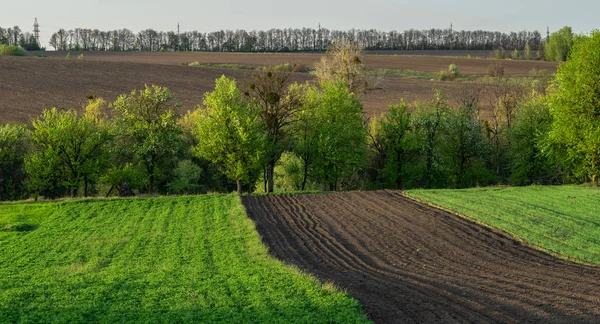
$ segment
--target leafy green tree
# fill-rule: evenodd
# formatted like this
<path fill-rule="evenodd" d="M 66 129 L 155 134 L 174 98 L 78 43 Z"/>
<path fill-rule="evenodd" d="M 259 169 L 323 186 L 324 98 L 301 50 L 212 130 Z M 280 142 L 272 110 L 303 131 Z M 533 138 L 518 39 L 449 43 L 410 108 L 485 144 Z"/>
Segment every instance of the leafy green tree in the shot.
<path fill-rule="evenodd" d="M 234 81 L 223 76 L 216 80 L 214 91 L 206 94 L 203 102 L 205 107 L 200 113 L 195 134 L 199 143 L 195 148 L 199 157 L 212 161 L 219 169 L 223 173 L 229 178 L 236 181 L 238 193 L 242 193 L 242 183 L 252 184 L 251 179 L 256 179 L 256 175 L 264 161 L 266 140 L 264 132 L 264 126 L 260 119 L 260 111 L 254 109 L 252 103 L 245 99 Z"/>
<path fill-rule="evenodd" d="M 556 182 L 557 174 L 556 165 L 548 154 L 547 147 L 548 135 L 550 131 L 552 123 L 552 115 L 551 115 L 544 97 L 538 96 L 529 100 L 518 108 L 515 125 L 510 129 L 509 136 L 512 144 L 509 151 L 511 176 L 510 177 L 510 183 L 514 185 L 547 184 L 551 184 Z"/>
<path fill-rule="evenodd" d="M 143 168 L 147 178 L 146 191 L 150 194 L 154 193 L 157 173 L 158 175 L 163 167 L 163 171 L 170 170 L 182 150 L 184 141 L 182 128 L 178 123 L 179 116 L 178 114 L 179 106 L 174 102 L 174 98 L 167 88 L 153 85 L 140 90 L 133 90 L 130 95 L 122 95 L 110 106 L 121 114 L 116 118 L 115 131 L 117 138 L 117 148 L 118 154 L 124 163 L 130 162 Z"/>
<path fill-rule="evenodd" d="M 42 115 L 31 121 L 34 129 L 31 135 L 34 143 L 38 150 L 38 157 L 30 159 L 30 162 L 44 160 L 39 157 L 52 157 L 51 161 L 55 163 L 54 167 L 60 171 L 60 177 L 62 184 L 71 191 L 71 196 L 75 197 L 82 182 L 84 187 L 84 196 L 88 196 L 90 187 L 98 178 L 103 170 L 107 168 L 108 162 L 105 154 L 107 147 L 106 145 L 110 138 L 108 131 L 98 120 L 89 119 L 96 114 L 90 113 L 80 117 L 76 110 L 61 111 L 56 108 L 44 111 Z M 104 102 L 100 99 L 95 99 L 87 106 L 93 108 L 99 105 L 98 101 Z M 30 172 L 36 168 L 29 168 Z M 37 175 L 30 174 L 33 178 Z"/>
<path fill-rule="evenodd" d="M 408 106 L 404 101 L 397 105 L 390 105 L 387 113 L 382 115 L 381 119 L 378 121 L 374 117 L 369 130 L 369 143 L 377 158 L 376 166 L 378 174 L 378 182 L 383 182 L 388 187 L 403 188 L 403 181 L 406 175 L 406 166 L 412 159 L 417 152 L 414 138 L 411 133 L 411 114 L 407 111 Z"/>
<path fill-rule="evenodd" d="M 203 171 L 201 167 L 200 167 L 190 160 L 181 160 L 178 164 L 174 171 L 174 175 L 175 179 L 169 183 L 168 187 L 171 192 L 178 194 L 194 194 L 199 193 L 201 186 L 199 182 L 202 176 Z"/>
<path fill-rule="evenodd" d="M 600 58 L 597 51 L 600 47 L 600 31 L 596 30 L 589 36 L 578 37 L 575 42 L 568 62 L 559 66 L 558 70 L 555 76 L 553 88 L 550 90 L 549 99 L 550 112 L 553 118 L 550 141 L 555 144 L 565 146 L 565 158 L 572 163 L 574 174 L 597 184 L 600 165 Z"/>
<path fill-rule="evenodd" d="M 444 125 L 449 113 L 450 108 L 443 93 L 439 91 L 435 91 L 435 99 L 426 105 L 418 107 L 413 114 L 412 123 L 412 127 L 417 139 L 417 145 L 420 155 L 419 171 L 417 173 L 421 179 L 417 179 L 418 186 L 427 187 L 441 187 L 445 186 L 446 181 L 442 174 L 443 165 L 442 156 L 440 151 Z"/>
<path fill-rule="evenodd" d="M 443 140 L 442 151 L 445 161 L 446 167 L 450 173 L 450 178 L 452 181 L 452 186 L 460 188 L 487 184 L 487 179 L 485 169 L 484 157 L 488 151 L 488 147 L 483 135 L 483 126 L 481 121 L 477 119 L 476 113 L 474 109 L 469 107 L 459 107 L 457 110 L 449 110 L 443 129 Z"/>
<path fill-rule="evenodd" d="M 265 174 L 266 188 L 266 192 L 273 192 L 274 188 L 274 172 L 276 164 L 284 152 L 290 148 L 289 132 L 294 121 L 295 116 L 302 107 L 302 87 L 295 85 L 289 85 L 290 73 L 281 71 L 275 71 L 270 68 L 265 71 L 254 73 L 248 87 L 248 93 L 259 112 L 260 118 L 264 125 L 265 134 L 267 138 Z"/>
<path fill-rule="evenodd" d="M 25 191 L 24 181 L 25 175 L 23 171 L 24 158 L 29 149 L 29 139 L 27 129 L 25 125 L 11 124 L 0 125 L 0 201 L 5 200 L 15 200 L 25 197 Z"/>
<path fill-rule="evenodd" d="M 331 190 L 337 190 L 339 185 L 347 176 L 357 173 L 363 167 L 367 151 L 367 131 L 363 115 L 363 106 L 355 94 L 349 91 L 347 86 L 343 83 L 321 83 L 320 88 L 308 92 L 308 104 L 314 107 L 314 117 L 317 124 L 316 128 L 317 140 L 317 155 L 314 163 L 316 174 L 320 182 L 325 184 Z"/>
<path fill-rule="evenodd" d="M 570 26 L 566 26 L 556 32 L 551 34 L 544 47 L 544 53 L 546 61 L 565 61 L 569 56 L 569 54 L 573 45 L 574 35 Z"/>
<path fill-rule="evenodd" d="M 320 129 L 321 125 L 317 119 L 316 110 L 317 109 L 316 100 L 308 100 L 309 94 L 316 98 L 318 91 L 315 86 L 311 85 L 305 84 L 302 92 L 306 94 L 306 98 L 302 101 L 304 102 L 302 109 L 296 115 L 294 124 L 292 125 L 293 129 L 291 132 L 291 148 L 301 161 L 302 175 L 300 190 L 305 190 L 307 182 L 314 171 L 315 162 L 318 156 L 318 141 L 320 134 Z"/>

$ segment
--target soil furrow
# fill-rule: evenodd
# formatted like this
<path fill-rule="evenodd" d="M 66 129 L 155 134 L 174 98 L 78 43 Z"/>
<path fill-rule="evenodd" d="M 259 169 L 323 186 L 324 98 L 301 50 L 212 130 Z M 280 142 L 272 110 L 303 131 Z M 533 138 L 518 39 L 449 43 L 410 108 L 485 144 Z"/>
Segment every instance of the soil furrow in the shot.
<path fill-rule="evenodd" d="M 600 268 L 569 263 L 523 245 L 502 233 L 481 226 L 446 212 L 417 203 L 394 191 L 379 191 L 313 195 L 244 197 L 243 201 L 265 242 L 276 257 L 294 264 L 324 280 L 334 282 L 359 300 L 376 323 L 470 323 L 501 322 L 596 323 L 600 317 Z"/>

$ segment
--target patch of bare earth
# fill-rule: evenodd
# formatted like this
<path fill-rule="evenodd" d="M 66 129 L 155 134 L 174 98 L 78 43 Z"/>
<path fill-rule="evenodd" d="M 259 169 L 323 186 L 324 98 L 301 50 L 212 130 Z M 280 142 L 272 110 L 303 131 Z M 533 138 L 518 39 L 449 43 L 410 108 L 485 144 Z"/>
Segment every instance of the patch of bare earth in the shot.
<path fill-rule="evenodd" d="M 324 280 L 334 282 L 361 302 L 375 323 L 596 323 L 600 316 L 600 268 L 569 263 L 522 245 L 514 239 L 472 223 L 452 214 L 417 203 L 394 191 L 243 197 L 243 203 L 272 254 L 282 260 L 292 263 Z"/>

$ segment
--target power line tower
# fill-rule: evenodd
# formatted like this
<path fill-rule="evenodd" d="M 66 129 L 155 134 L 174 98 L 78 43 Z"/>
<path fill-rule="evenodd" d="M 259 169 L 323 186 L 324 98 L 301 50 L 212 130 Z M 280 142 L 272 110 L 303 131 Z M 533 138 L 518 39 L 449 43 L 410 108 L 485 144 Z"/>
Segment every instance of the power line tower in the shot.
<path fill-rule="evenodd" d="M 36 40 L 38 46 L 41 47 L 39 36 L 39 32 L 40 32 L 37 18 L 36 16 L 34 23 L 34 36 Z"/>

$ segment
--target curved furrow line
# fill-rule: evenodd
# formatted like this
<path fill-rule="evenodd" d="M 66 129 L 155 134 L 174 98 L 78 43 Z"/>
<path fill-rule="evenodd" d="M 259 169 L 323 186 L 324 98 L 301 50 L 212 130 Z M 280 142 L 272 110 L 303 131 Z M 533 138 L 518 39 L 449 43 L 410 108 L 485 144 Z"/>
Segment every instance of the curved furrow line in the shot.
<path fill-rule="evenodd" d="M 471 283 L 471 279 L 478 279 L 473 284 L 478 285 L 484 283 L 487 289 L 491 292 L 505 292 L 506 288 L 497 283 L 502 281 L 507 282 L 504 274 L 506 270 L 514 269 L 517 264 L 503 262 L 487 263 L 493 266 L 479 267 L 474 264 L 472 260 L 467 260 L 467 263 L 449 260 L 452 267 L 446 267 L 441 271 L 432 270 L 432 273 L 437 273 L 443 276 L 455 276 L 460 275 L 460 266 L 469 265 L 464 269 L 468 269 L 464 277 L 466 284 Z M 574 294 L 568 291 L 568 287 L 553 287 L 550 289 L 543 289 L 546 285 L 538 283 L 540 280 L 539 273 L 534 272 L 530 273 L 524 271 L 519 273 L 520 281 L 526 281 L 521 283 L 516 291 L 519 293 L 527 293 L 533 299 L 551 295 L 567 298 L 572 298 L 577 297 L 592 303 L 594 301 L 587 294 L 583 293 Z M 484 251 L 493 250 L 486 244 L 481 244 L 481 242 L 490 241 L 490 239 L 507 239 L 512 241 L 512 239 L 504 237 L 496 237 L 496 233 L 484 231 L 481 234 L 488 240 L 478 239 L 479 249 Z M 473 277 L 472 273 L 473 269 L 484 270 L 487 276 L 481 276 Z M 548 276 L 563 279 L 565 275 L 555 276 L 553 269 L 545 272 L 549 272 Z M 374 201 L 379 207 L 383 202 L 375 198 Z M 358 193 L 359 198 L 364 198 L 364 193 Z M 594 281 L 592 285 L 598 287 L 598 281 Z M 406 201 L 406 197 L 401 197 L 402 201 Z M 531 268 L 531 259 L 527 265 Z M 527 248 L 521 247 L 517 249 L 525 249 Z M 542 280 L 547 283 L 548 279 Z M 503 247 L 510 246 L 505 244 Z"/>
<path fill-rule="evenodd" d="M 404 272 L 400 271 L 396 268 L 385 264 L 378 264 L 378 266 L 387 269 L 380 269 L 384 271 L 379 271 L 379 273 L 383 273 L 385 275 L 400 275 L 406 278 L 410 278 L 416 282 L 418 282 L 421 284 L 427 284 L 434 288 L 434 282 L 428 280 L 426 276 L 422 276 L 417 274 L 410 275 Z M 452 290 L 450 286 L 446 289 L 451 290 L 458 291 L 458 287 L 454 286 Z M 443 295 L 446 291 L 440 292 L 438 290 L 438 293 Z M 448 277 L 449 280 L 454 278 Z M 478 304 L 475 308 L 479 307 Z M 473 302 L 470 299 L 469 302 Z M 341 207 L 340 205 L 336 207 Z"/>
<path fill-rule="evenodd" d="M 400 273 L 394 269 L 389 269 L 393 271 L 381 268 L 381 264 L 376 264 L 371 260 L 365 260 L 366 255 L 361 253 L 360 259 L 362 268 L 370 273 L 373 277 L 384 276 L 395 276 L 400 278 L 403 280 L 411 282 L 414 288 L 413 289 L 415 293 L 423 291 L 422 285 L 428 285 L 424 290 L 429 291 L 436 290 L 438 295 L 449 295 L 452 294 L 444 290 L 440 290 L 435 287 L 432 282 L 422 278 L 418 278 L 417 276 L 407 276 L 406 273 Z M 468 307 L 477 308 L 482 307 L 470 300 L 465 299 L 463 303 L 471 305 Z M 339 200 L 336 198 L 338 210 L 347 211 L 342 208 Z M 427 294 L 423 294 L 421 300 L 427 300 L 428 298 Z M 345 249 L 349 244 L 347 243 L 342 243 Z M 358 255 L 352 251 L 347 252 L 352 255 Z M 457 303 L 455 299 L 453 303 Z M 451 300 L 450 296 L 449 296 L 449 300 Z M 317 215 L 318 211 L 316 211 Z"/>
<path fill-rule="evenodd" d="M 598 280 L 599 269 L 570 264 L 529 248 L 515 244 L 511 238 L 448 213 L 416 203 L 397 192 L 379 192 L 289 196 L 245 197 L 244 202 L 259 231 L 275 255 L 298 265 L 325 280 L 332 280 L 346 289 L 361 302 L 374 320 L 382 323 L 407 322 L 439 323 L 462 322 L 545 322 L 553 323 L 594 322 L 600 315 L 600 292 Z M 413 252 L 421 247 L 420 256 Z"/>

